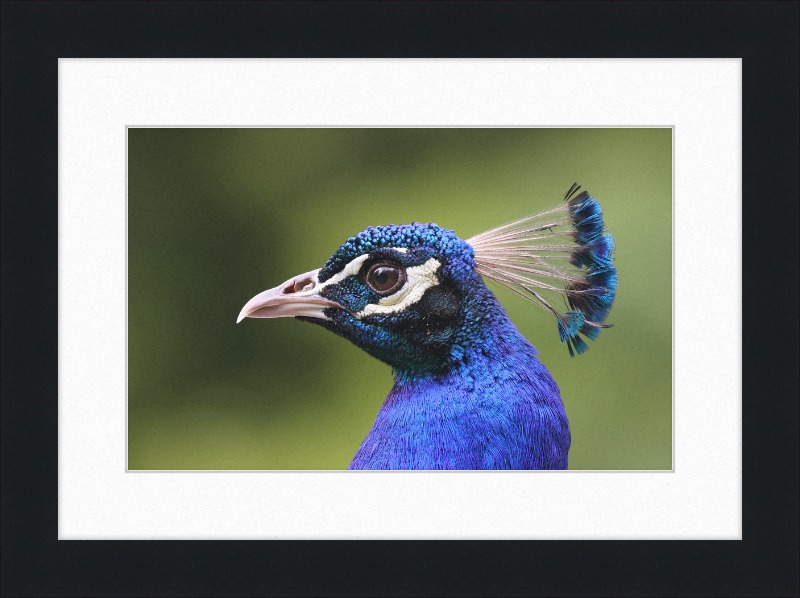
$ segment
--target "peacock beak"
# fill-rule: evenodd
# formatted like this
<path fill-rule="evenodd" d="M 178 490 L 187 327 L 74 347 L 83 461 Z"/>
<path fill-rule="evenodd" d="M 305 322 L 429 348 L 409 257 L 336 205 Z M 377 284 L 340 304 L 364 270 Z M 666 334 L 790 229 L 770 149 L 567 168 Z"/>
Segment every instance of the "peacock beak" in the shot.
<path fill-rule="evenodd" d="M 293 277 L 277 287 L 270 289 L 258 294 L 248 301 L 242 309 L 237 319 L 237 323 L 247 317 L 254 318 L 270 318 L 303 316 L 324 319 L 330 319 L 324 314 L 324 310 L 332 307 L 344 309 L 341 305 L 318 294 L 325 287 L 317 280 L 319 269 Z"/>

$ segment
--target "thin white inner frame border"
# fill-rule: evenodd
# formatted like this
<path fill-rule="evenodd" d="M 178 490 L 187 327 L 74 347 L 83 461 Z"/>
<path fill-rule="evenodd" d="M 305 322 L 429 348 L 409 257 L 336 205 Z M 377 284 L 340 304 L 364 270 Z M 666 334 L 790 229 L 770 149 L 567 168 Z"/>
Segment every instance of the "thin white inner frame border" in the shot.
<path fill-rule="evenodd" d="M 59 539 L 428 539 L 659 539 L 741 539 L 741 59 L 531 60 L 267 60 L 59 59 Z M 126 472 L 127 320 L 127 126 L 623 126 L 667 126 L 673 129 L 673 297 L 673 472 L 163 472 L 138 475 Z M 715 289 L 732 286 L 738 291 L 726 306 L 717 306 Z M 714 239 L 708 236 L 705 223 L 715 221 Z M 708 351 L 708 338 L 727 351 Z"/>

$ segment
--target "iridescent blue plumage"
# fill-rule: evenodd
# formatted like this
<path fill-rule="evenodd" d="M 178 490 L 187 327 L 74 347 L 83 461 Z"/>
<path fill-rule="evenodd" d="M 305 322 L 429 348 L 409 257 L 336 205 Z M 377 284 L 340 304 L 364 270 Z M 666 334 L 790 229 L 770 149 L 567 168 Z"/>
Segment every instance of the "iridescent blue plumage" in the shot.
<path fill-rule="evenodd" d="M 559 335 L 571 354 L 589 349 L 579 333 L 595 341 L 613 304 L 616 288 L 616 272 L 611 255 L 615 241 L 604 229 L 602 210 L 594 198 L 572 186 L 562 206 L 465 240 L 434 224 L 371 227 L 346 241 L 320 270 L 304 274 L 254 298 L 243 308 L 240 318 L 293 315 L 343 336 L 375 357 L 391 365 L 396 382 L 377 415 L 375 424 L 358 450 L 349 469 L 567 469 L 570 440 L 569 425 L 557 384 L 537 357 L 537 350 L 521 335 L 481 276 L 490 278 L 527 297 L 556 316 Z M 548 294 L 561 295 L 569 310 L 558 310 L 544 296 Z M 571 239 L 572 245 L 563 245 L 561 239 Z"/>
<path fill-rule="evenodd" d="M 587 319 L 598 322 L 603 322 L 609 313 L 616 294 L 617 274 L 612 262 L 611 254 L 615 248 L 613 236 L 605 233 L 601 205 L 585 191 L 580 194 L 568 199 L 571 215 L 575 221 L 576 243 L 580 246 L 573 254 L 571 261 L 575 266 L 583 266 L 587 268 L 586 280 L 589 286 L 606 291 L 574 297 L 570 296 L 569 301 L 571 307 L 584 313 Z M 584 325 L 580 331 L 594 341 L 599 335 L 601 328 Z M 578 337 L 573 336 L 572 341 L 577 344 Z"/>
<path fill-rule="evenodd" d="M 398 377 L 377 416 L 375 423 L 353 459 L 350 469 L 567 469 L 570 440 L 569 426 L 557 385 L 539 360 L 533 347 L 509 327 L 504 337 L 493 338 L 492 352 L 473 347 L 458 366 L 437 375 Z"/>

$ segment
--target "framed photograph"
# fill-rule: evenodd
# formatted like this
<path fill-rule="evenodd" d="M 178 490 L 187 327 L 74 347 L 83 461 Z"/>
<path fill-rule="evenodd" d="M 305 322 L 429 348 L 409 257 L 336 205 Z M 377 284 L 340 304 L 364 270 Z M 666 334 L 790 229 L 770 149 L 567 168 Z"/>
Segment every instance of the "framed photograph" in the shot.
<path fill-rule="evenodd" d="M 776 329 L 774 311 L 754 307 L 780 270 L 784 293 L 769 298 L 777 313 L 796 313 L 797 261 L 777 269 L 796 244 L 796 213 L 797 59 L 796 6 L 770 2 L 751 5 L 489 4 L 140 3 L 4 5 L 3 100 L 3 592 L 12 595 L 748 594 L 792 595 L 797 589 L 797 446 L 796 319 Z M 487 283 L 558 385 L 572 434 L 568 471 L 346 471 L 392 387 L 391 368 L 328 330 L 289 318 L 235 321 L 251 297 L 324 265 L 345 242 L 370 226 L 433 222 L 463 239 L 561 203 L 575 181 L 597 199 L 616 246 L 617 294 L 603 333 L 575 358 L 560 340 L 557 319 L 500 284 Z M 396 35 L 414 30 L 422 37 L 409 48 Z M 591 28 L 564 17 L 580 7 Z M 621 28 L 641 33 L 634 39 L 610 33 Z"/>

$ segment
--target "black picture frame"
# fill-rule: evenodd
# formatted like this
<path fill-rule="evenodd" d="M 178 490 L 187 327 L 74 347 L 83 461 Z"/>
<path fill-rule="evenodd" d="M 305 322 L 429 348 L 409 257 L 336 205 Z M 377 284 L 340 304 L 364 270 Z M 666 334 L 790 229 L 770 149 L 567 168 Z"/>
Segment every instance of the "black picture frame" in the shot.
<path fill-rule="evenodd" d="M 742 595 L 789 596 L 798 594 L 798 208 L 798 2 L 329 2 L 2 2 L 2 596 L 521 595 Z M 58 57 L 678 57 L 743 59 L 743 540 L 735 541 L 63 541 L 57 540 L 58 339 L 58 67 Z M 708 351 L 735 350 L 708 340 Z M 734 279 L 722 295 L 739 293 Z"/>

